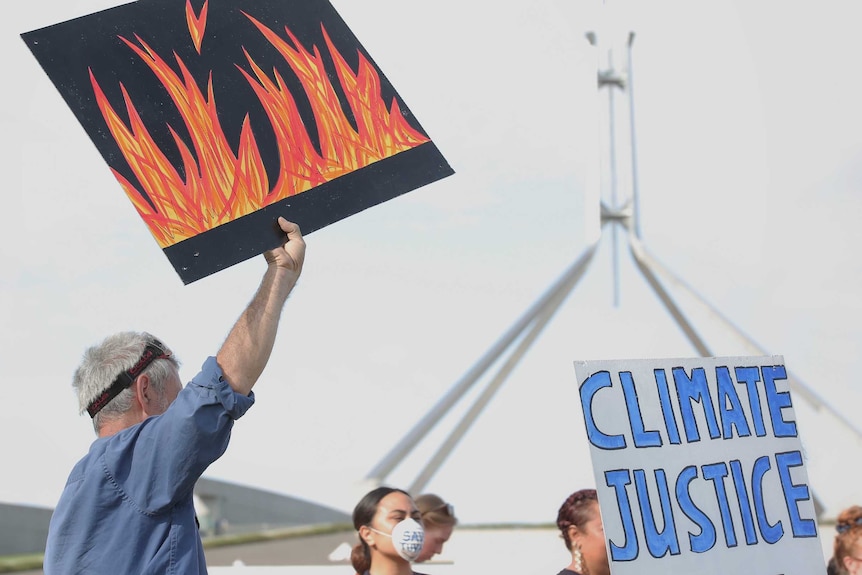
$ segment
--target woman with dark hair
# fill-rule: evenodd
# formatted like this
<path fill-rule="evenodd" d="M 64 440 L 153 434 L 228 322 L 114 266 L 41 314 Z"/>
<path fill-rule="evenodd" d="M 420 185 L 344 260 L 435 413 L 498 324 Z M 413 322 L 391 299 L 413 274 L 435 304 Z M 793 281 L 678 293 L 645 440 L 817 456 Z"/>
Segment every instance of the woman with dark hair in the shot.
<path fill-rule="evenodd" d="M 449 539 L 457 522 L 454 512 L 454 507 L 436 494 L 427 493 L 417 496 L 415 501 L 420 513 L 422 522 L 425 532 L 425 538 L 422 551 L 415 562 L 423 562 L 431 559 L 434 555 L 442 553 L 444 545 Z"/>
<path fill-rule="evenodd" d="M 357 575 L 418 575 L 413 572 L 411 564 L 421 552 L 424 539 L 424 531 L 420 521 L 420 513 L 413 500 L 406 491 L 390 487 L 379 487 L 366 494 L 356 506 L 353 512 L 353 523 L 360 541 L 352 548 L 351 561 Z"/>
<path fill-rule="evenodd" d="M 597 495 L 595 489 L 584 489 L 572 493 L 564 502 L 558 511 L 557 524 L 572 559 L 568 566 L 557 575 L 610 575 L 610 571 L 604 534 Z"/>

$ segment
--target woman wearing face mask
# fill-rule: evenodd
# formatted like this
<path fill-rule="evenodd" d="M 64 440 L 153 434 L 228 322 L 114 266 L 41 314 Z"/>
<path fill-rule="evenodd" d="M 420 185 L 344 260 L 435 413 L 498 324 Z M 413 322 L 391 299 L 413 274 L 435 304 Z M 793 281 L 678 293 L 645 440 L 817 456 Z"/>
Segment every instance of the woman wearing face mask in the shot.
<path fill-rule="evenodd" d="M 567 548 L 571 553 L 572 560 L 568 567 L 562 570 L 558 575 L 610 575 L 610 571 L 604 534 L 596 490 L 592 489 L 583 489 L 571 494 L 564 502 L 558 512 L 557 524 Z"/>
<path fill-rule="evenodd" d="M 422 549 L 424 538 L 424 531 L 420 521 L 420 514 L 413 500 L 408 493 L 402 490 L 389 487 L 379 487 L 366 494 L 356 506 L 353 512 L 353 522 L 358 534 L 359 541 L 352 551 L 351 560 L 357 575 L 420 575 L 413 572 L 411 564 L 418 556 Z"/>

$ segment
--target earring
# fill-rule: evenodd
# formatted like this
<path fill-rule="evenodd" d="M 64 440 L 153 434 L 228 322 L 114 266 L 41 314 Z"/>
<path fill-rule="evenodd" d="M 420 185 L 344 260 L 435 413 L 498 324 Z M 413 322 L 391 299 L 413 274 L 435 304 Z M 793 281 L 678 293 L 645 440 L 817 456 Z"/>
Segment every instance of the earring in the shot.
<path fill-rule="evenodd" d="M 573 563 L 576 572 L 580 575 L 589 575 L 589 571 L 584 561 L 583 555 L 579 544 L 574 542 L 572 550 Z"/>

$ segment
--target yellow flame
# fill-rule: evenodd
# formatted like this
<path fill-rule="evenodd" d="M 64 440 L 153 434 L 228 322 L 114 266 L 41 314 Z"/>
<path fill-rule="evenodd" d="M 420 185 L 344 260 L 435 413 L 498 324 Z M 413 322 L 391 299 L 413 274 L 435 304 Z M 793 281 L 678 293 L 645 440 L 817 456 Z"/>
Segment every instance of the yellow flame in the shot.
<path fill-rule="evenodd" d="M 191 4 L 191 0 L 187 0 L 186 5 L 186 16 L 187 24 L 193 43 L 198 54 L 201 54 L 201 47 L 205 31 L 208 12 L 208 0 L 205 0 L 199 15 L 195 15 L 194 10 Z"/>
<path fill-rule="evenodd" d="M 187 129 L 191 148 L 170 125 L 170 132 L 182 159 L 182 174 L 174 167 L 150 135 L 124 86 L 120 84 L 129 120 L 126 125 L 108 101 L 91 71 L 90 77 L 98 105 L 110 131 L 143 191 L 138 189 L 115 169 L 114 174 L 163 249 L 261 208 L 428 141 L 404 119 L 394 98 L 389 109 L 381 98 L 379 74 L 360 52 L 358 70 L 354 73 L 336 49 L 322 26 L 324 37 L 357 127 L 352 126 L 332 85 L 317 46 L 307 51 L 286 27 L 289 43 L 252 17 L 246 16 L 278 51 L 296 74 L 312 107 L 320 148 L 316 149 L 291 94 L 277 69 L 271 79 L 244 50 L 251 71 L 238 67 L 262 104 L 276 138 L 279 163 L 276 182 L 271 186 L 249 119 L 246 113 L 235 154 L 219 122 L 210 73 L 204 95 L 180 57 L 175 55 L 179 74 L 137 35 L 137 43 L 121 38 L 153 72 L 169 94 Z M 205 23 L 206 3 L 199 19 Z"/>

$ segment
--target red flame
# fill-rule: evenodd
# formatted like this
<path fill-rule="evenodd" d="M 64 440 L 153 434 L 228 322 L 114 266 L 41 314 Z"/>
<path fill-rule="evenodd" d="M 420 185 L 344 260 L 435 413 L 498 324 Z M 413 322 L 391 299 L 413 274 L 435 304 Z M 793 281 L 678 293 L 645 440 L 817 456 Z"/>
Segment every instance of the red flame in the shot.
<path fill-rule="evenodd" d="M 145 194 L 114 169 L 114 174 L 161 246 L 166 247 L 278 201 L 428 141 L 427 137 L 406 123 L 394 98 L 389 109 L 381 98 L 379 74 L 360 52 L 358 71 L 353 73 L 322 27 L 326 44 L 336 66 L 337 75 L 356 123 L 355 129 L 345 115 L 316 45 L 306 51 L 289 29 L 285 28 L 290 43 L 250 16 L 246 16 L 279 52 L 297 76 L 312 107 L 321 151 L 315 148 L 294 99 L 277 69 L 270 79 L 244 49 L 251 71 L 239 68 L 263 106 L 276 137 L 279 163 L 277 180 L 271 188 L 247 113 L 235 153 L 220 126 L 210 73 L 205 96 L 181 59 L 175 54 L 179 75 L 137 35 L 137 44 L 120 38 L 143 60 L 165 88 L 186 126 L 193 151 L 172 127 L 168 126 L 182 159 L 184 176 L 168 161 L 147 130 L 124 86 L 120 84 L 129 120 L 127 126 L 107 100 L 92 71 L 89 75 L 99 107 L 108 127 Z M 207 5 L 203 7 L 200 19 L 205 22 Z"/>
<path fill-rule="evenodd" d="M 194 10 L 191 4 L 191 0 L 187 0 L 186 7 L 186 15 L 187 23 L 192 40 L 198 54 L 201 54 L 201 46 L 205 31 L 208 12 L 208 0 L 205 0 L 199 15 L 195 15 Z"/>

